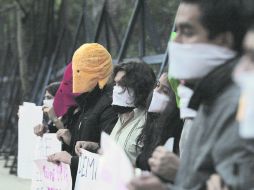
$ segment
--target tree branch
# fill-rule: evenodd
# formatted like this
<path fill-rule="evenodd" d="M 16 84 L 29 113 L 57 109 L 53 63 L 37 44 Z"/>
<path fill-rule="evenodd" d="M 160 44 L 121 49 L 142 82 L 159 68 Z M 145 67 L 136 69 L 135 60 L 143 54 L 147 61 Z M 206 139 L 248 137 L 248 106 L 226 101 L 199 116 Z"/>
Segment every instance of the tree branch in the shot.
<path fill-rule="evenodd" d="M 28 14 L 28 13 L 24 6 L 23 6 L 19 0 L 15 0 L 15 1 L 22 12 L 23 12 L 25 18 Z"/>

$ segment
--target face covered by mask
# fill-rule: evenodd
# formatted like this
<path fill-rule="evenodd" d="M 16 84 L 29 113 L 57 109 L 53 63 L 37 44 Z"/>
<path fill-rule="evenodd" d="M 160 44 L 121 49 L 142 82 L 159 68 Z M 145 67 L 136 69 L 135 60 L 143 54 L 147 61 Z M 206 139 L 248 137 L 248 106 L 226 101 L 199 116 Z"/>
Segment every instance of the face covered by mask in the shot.
<path fill-rule="evenodd" d="M 167 95 L 160 93 L 159 92 L 154 90 L 153 93 L 152 99 L 149 107 L 148 112 L 153 113 L 162 113 L 165 109 L 167 105 L 170 100 L 170 99 Z"/>
<path fill-rule="evenodd" d="M 45 99 L 44 101 L 43 99 L 43 104 L 45 107 L 52 108 L 53 106 L 54 99 Z"/>
<path fill-rule="evenodd" d="M 254 118 L 254 70 L 250 71 L 244 69 L 244 65 L 239 64 L 236 68 L 234 73 L 233 74 L 233 79 L 238 86 L 239 86 L 241 90 L 241 94 L 237 116 L 237 120 L 238 120 L 240 125 L 239 129 L 239 133 L 242 138 L 249 139 L 253 139 L 254 137 L 254 127 L 253 129 Z"/>
<path fill-rule="evenodd" d="M 113 100 L 112 105 L 114 109 L 117 113 L 121 114 L 125 113 L 130 112 L 135 108 L 134 101 L 134 93 L 132 89 L 126 89 L 120 86 L 116 85 L 113 89 Z"/>
<path fill-rule="evenodd" d="M 169 75 L 176 79 L 186 80 L 190 80 L 201 79 L 214 69 L 219 66 L 225 63 L 236 56 L 235 52 L 229 49 L 220 46 L 209 44 L 201 44 L 197 43 L 187 44 L 182 44 L 174 42 L 170 42 L 169 47 Z"/>
<path fill-rule="evenodd" d="M 191 98 L 193 94 L 193 90 L 183 85 L 179 85 L 177 89 L 178 94 L 180 98 L 180 106 L 179 104 L 180 110 L 180 117 L 181 119 L 192 118 L 196 117 L 197 112 L 194 110 L 190 108 L 188 108 L 189 103 Z"/>

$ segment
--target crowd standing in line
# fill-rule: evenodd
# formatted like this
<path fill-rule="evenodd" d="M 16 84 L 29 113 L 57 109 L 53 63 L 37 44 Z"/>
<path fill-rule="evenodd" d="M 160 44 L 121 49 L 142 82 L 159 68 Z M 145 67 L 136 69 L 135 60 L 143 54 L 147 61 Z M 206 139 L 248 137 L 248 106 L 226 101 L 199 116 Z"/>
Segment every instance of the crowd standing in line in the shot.
<path fill-rule="evenodd" d="M 67 66 L 61 84 L 51 84 L 46 90 L 44 105 L 44 112 L 48 119 L 45 124 L 34 127 L 35 134 L 41 136 L 47 132 L 56 132 L 59 140 L 63 142 L 63 151 L 49 156 L 48 161 L 56 163 L 62 162 L 70 165 L 73 182 L 75 182 L 81 148 L 97 154 L 100 147 L 100 136 L 103 131 L 109 134 L 114 141 L 123 149 L 134 167 L 149 172 L 144 172 L 132 179 L 127 186 L 129 190 L 245 190 L 254 189 L 254 132 L 252 133 L 254 111 L 249 107 L 254 106 L 254 33 L 254 8 L 252 0 L 182 0 L 175 19 L 176 35 L 173 41 L 169 41 L 169 65 L 168 72 L 163 73 L 157 82 L 153 70 L 143 62 L 130 61 L 113 66 L 111 55 L 102 45 L 96 43 L 84 44 L 75 51 L 71 62 Z"/>

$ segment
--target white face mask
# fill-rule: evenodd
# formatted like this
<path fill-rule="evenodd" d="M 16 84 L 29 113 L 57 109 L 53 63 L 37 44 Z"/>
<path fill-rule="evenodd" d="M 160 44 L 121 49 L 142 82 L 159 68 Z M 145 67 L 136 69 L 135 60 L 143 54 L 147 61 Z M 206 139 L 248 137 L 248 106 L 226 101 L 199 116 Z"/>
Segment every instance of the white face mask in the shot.
<path fill-rule="evenodd" d="M 229 49 L 222 47 L 214 45 L 208 44 L 200 44 L 196 43 L 188 44 L 182 44 L 174 42 L 170 42 L 169 51 L 169 75 L 176 79 L 184 80 L 201 79 L 214 69 L 219 66 L 225 63 L 236 56 L 235 52 Z"/>
<path fill-rule="evenodd" d="M 46 99 L 44 100 L 43 101 L 44 106 L 45 106 L 49 108 L 53 107 L 53 105 L 54 99 L 49 99 L 51 100 Z"/>
<path fill-rule="evenodd" d="M 118 85 L 114 86 L 113 91 L 113 100 L 112 105 L 114 105 L 126 107 L 135 107 L 134 102 L 134 94 L 133 90 L 129 89 L 124 90 L 124 88 L 120 86 L 116 86 Z"/>
<path fill-rule="evenodd" d="M 189 103 L 191 98 L 193 94 L 193 90 L 183 85 L 179 85 L 177 89 L 178 94 L 180 98 L 180 106 L 179 104 L 180 110 L 180 118 L 183 119 L 188 118 L 192 118 L 196 117 L 197 112 L 195 110 L 188 108 Z"/>
<path fill-rule="evenodd" d="M 154 90 L 153 92 L 153 96 L 149 107 L 148 112 L 155 113 L 160 113 L 164 111 L 167 105 L 170 100 L 170 98 L 166 95 L 158 92 Z"/>

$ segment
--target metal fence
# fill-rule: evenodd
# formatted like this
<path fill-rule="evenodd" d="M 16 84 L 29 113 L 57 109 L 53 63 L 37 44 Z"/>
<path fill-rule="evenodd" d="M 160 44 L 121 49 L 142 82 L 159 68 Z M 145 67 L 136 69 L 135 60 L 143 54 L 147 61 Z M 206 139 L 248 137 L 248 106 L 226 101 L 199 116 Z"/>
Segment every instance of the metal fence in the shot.
<path fill-rule="evenodd" d="M 91 40 L 91 32 L 89 32 L 90 25 L 88 19 L 86 1 L 84 1 L 83 10 L 80 14 L 73 41 L 70 42 L 68 34 L 64 25 L 59 28 L 58 37 L 54 45 L 53 52 L 49 55 L 45 55 L 42 60 L 41 64 L 38 65 L 38 73 L 33 85 L 30 101 L 40 105 L 42 101 L 45 87 L 49 82 L 60 79 L 64 71 L 64 68 L 71 59 L 73 52 L 81 43 L 90 42 L 95 42 L 102 43 L 111 53 L 115 55 L 113 62 L 117 64 L 124 60 L 133 60 L 140 59 L 151 65 L 156 65 L 158 77 L 163 71 L 167 64 L 168 55 L 165 46 L 163 49 L 158 39 L 158 32 L 153 22 L 150 8 L 146 0 L 136 0 L 127 26 L 122 39 L 116 26 L 114 21 L 109 13 L 107 0 L 105 0 L 102 6 L 94 34 Z M 21 94 L 21 87 L 19 73 L 19 66 L 17 50 L 17 42 L 16 25 L 15 21 L 17 9 L 13 4 L 4 9 L 0 9 L 0 23 L 8 27 L 0 27 L 0 42 L 3 46 L 0 46 L 0 87 L 1 91 L 0 118 L 1 125 L 0 142 L 0 154 L 5 160 L 5 167 L 10 167 L 10 173 L 15 174 L 17 165 L 17 144 L 18 140 L 17 125 L 17 115 L 18 107 L 21 103 L 22 99 Z M 130 45 L 132 36 L 137 38 L 138 56 L 126 58 L 126 53 Z M 150 38 L 150 44 L 156 53 L 151 55 L 147 54 L 147 38 Z M 138 28 L 138 32 L 135 32 L 135 27 Z M 168 34 L 167 40 L 171 34 Z M 167 26 L 170 28 L 173 26 Z"/>

